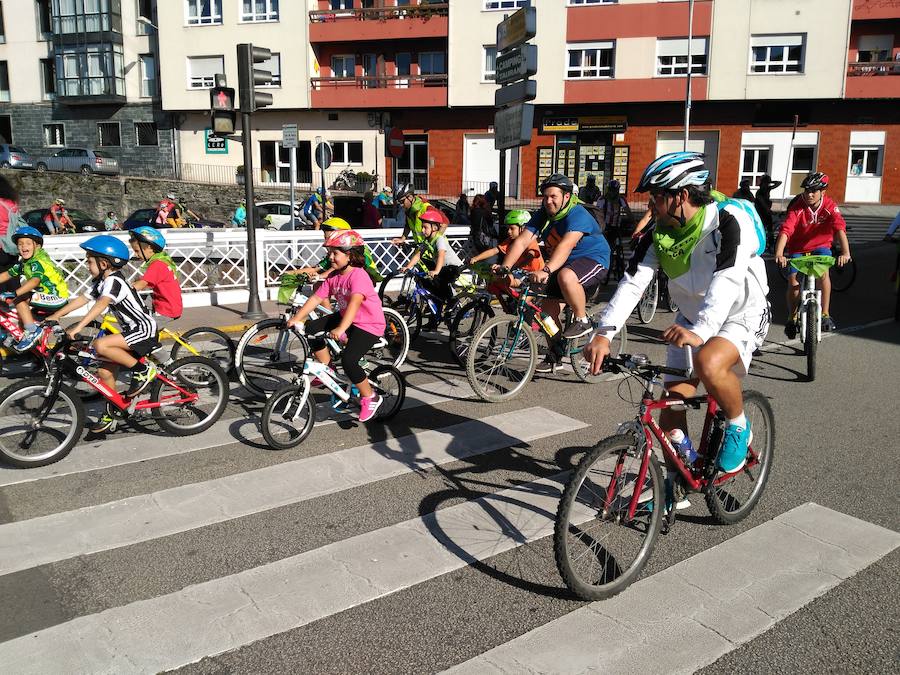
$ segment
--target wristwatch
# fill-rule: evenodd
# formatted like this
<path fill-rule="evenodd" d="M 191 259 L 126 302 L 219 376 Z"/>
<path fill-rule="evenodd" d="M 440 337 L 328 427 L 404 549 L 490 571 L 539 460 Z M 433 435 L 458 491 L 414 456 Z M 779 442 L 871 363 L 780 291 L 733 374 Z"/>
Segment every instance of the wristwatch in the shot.
<path fill-rule="evenodd" d="M 550 274 L 552 273 L 548 265 L 545 264 L 542 271 L 548 274 Z"/>

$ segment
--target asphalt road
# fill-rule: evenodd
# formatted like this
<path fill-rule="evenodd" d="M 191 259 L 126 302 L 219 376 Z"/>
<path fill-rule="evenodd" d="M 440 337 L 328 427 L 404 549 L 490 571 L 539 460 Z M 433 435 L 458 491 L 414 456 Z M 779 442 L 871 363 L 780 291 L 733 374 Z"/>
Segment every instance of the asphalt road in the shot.
<path fill-rule="evenodd" d="M 394 532 L 393 526 L 571 469 L 590 447 L 634 414 L 634 406 L 616 395 L 629 393 L 617 383 L 585 385 L 562 373 L 534 380 L 516 400 L 493 405 L 457 397 L 403 411 L 385 427 L 345 421 L 317 427 L 302 447 L 275 453 L 253 438 L 154 458 L 60 476 L 14 483 L 22 472 L 0 469 L 0 536 L 12 560 L 29 547 L 8 537 L 26 537 L 38 556 L 57 545 L 40 533 L 63 514 L 86 529 L 72 533 L 73 545 L 93 552 L 59 555 L 0 576 L 5 611 L 0 616 L 0 658 L 27 636 L 37 645 L 54 629 L 75 636 L 79 619 L 142 606 L 161 597 L 287 559 L 334 549 L 376 531 Z M 776 320 L 762 353 L 754 362 L 745 386 L 765 393 L 774 408 L 777 424 L 774 470 L 761 503 L 744 522 L 727 528 L 712 524 L 700 498 L 659 542 L 644 573 L 644 579 L 727 542 L 809 501 L 893 531 L 900 530 L 895 400 L 900 373 L 900 324 L 892 321 L 895 299 L 887 281 L 895 255 L 893 247 L 875 246 L 855 250 L 861 273 L 851 291 L 833 298 L 833 314 L 843 331 L 824 340 L 819 349 L 819 376 L 813 384 L 805 382 L 803 355 L 783 335 L 782 281 L 772 281 Z M 482 546 L 482 560 L 464 556 L 451 571 L 424 576 L 422 581 L 385 586 L 369 598 L 316 614 L 317 607 L 348 592 L 346 586 L 324 580 L 292 600 L 316 619 L 247 643 L 235 635 L 231 651 L 181 665 L 173 645 L 171 665 L 191 673 L 258 672 L 435 672 L 450 668 L 585 606 L 567 593 L 555 569 L 550 536 L 521 542 L 492 556 L 502 537 L 491 530 L 461 534 L 437 528 L 432 534 L 448 549 Z M 895 672 L 898 655 L 900 553 L 894 550 L 753 638 L 705 666 L 703 672 Z M 287 472 L 297 463 L 404 436 L 414 459 L 409 470 L 247 513 L 214 517 L 206 524 L 163 536 L 153 536 L 153 519 L 132 521 L 133 542 L 90 548 L 104 534 L 90 527 L 93 509 L 129 508 L 139 497 L 281 466 Z M 428 462 L 428 430 L 437 430 L 538 407 L 575 420 L 570 429 L 453 461 Z M 411 355 L 410 392 L 434 391 L 441 382 L 465 380 L 438 338 L 424 337 Z M 629 349 L 660 358 L 664 350 L 651 336 L 667 326 L 673 315 L 659 312 L 649 328 L 631 326 Z M 246 434 L 261 406 L 235 397 L 226 414 L 237 437 Z M 653 672 L 681 672 L 685 664 L 676 653 L 657 662 Z M 156 443 L 175 452 L 199 441 L 158 437 Z M 105 634 L 87 633 L 80 644 L 87 652 L 106 641 Z M 80 671 L 77 652 L 51 670 Z M 604 635 L 583 635 L 585 648 L 603 649 Z M 135 645 L 153 639 L 139 621 L 132 634 Z M 188 519 L 204 509 L 200 498 L 179 510 Z M 267 483 L 231 498 L 265 498 Z M 140 438 L 138 432 L 122 432 L 121 453 Z M 108 668 L 116 673 L 142 669 L 124 660 Z M 680 600 L 660 597 L 660 612 Z M 366 548 L 359 548 L 360 564 L 372 562 Z M 62 473 L 81 448 L 56 466 Z M 325 485 L 330 477 L 325 473 L 311 484 Z M 48 655 L 35 647 L 35 663 Z"/>

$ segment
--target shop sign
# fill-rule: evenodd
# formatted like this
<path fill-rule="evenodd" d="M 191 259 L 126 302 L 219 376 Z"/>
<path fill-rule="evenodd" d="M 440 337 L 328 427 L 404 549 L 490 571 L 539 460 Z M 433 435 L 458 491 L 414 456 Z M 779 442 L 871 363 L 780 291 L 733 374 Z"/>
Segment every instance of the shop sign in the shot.
<path fill-rule="evenodd" d="M 554 117 L 550 118 L 546 117 L 543 120 L 541 130 L 542 133 L 553 133 L 578 131 L 579 127 L 577 117 Z"/>
<path fill-rule="evenodd" d="M 623 116 L 590 116 L 578 117 L 570 116 L 568 117 L 547 117 L 543 118 L 541 129 L 542 133 L 555 133 L 592 131 L 623 132 L 627 130 L 627 118 Z"/>
<path fill-rule="evenodd" d="M 228 154 L 228 139 L 211 135 L 211 129 L 207 128 L 204 132 L 205 142 L 205 154 Z"/>

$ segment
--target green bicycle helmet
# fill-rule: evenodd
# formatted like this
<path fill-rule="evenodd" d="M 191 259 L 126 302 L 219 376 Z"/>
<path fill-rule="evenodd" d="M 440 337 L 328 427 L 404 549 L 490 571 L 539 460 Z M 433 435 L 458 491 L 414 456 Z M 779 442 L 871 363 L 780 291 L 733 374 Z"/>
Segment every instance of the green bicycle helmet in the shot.
<path fill-rule="evenodd" d="M 504 222 L 505 226 L 513 225 L 522 226 L 528 223 L 531 219 L 531 214 L 529 211 L 522 209 L 518 209 L 507 212 Z"/>

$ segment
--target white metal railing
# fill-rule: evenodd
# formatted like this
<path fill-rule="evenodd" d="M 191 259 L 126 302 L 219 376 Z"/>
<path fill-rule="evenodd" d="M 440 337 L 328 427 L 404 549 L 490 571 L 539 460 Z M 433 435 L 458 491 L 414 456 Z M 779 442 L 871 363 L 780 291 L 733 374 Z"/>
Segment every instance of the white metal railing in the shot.
<path fill-rule="evenodd" d="M 169 229 L 163 231 L 167 241 L 167 250 L 177 265 L 185 307 L 238 302 L 247 297 L 248 280 L 247 259 L 247 232 L 241 228 L 221 229 Z M 256 230 L 257 266 L 256 273 L 260 289 L 277 288 L 281 273 L 286 269 L 316 265 L 324 255 L 322 232 L 316 231 L 282 231 Z M 45 236 L 44 248 L 65 273 L 70 295 L 83 294 L 89 286 L 90 279 L 81 243 L 96 234 L 86 234 Z M 390 243 L 391 239 L 402 234 L 402 229 L 359 230 L 366 241 L 379 268 L 383 273 L 395 269 L 407 260 L 407 253 Z M 455 250 L 462 251 L 468 237 L 468 226 L 455 226 L 448 229 L 448 237 Z M 133 257 L 124 271 L 127 278 L 136 280 L 141 261 Z M 112 233 L 127 243 L 128 233 Z"/>

